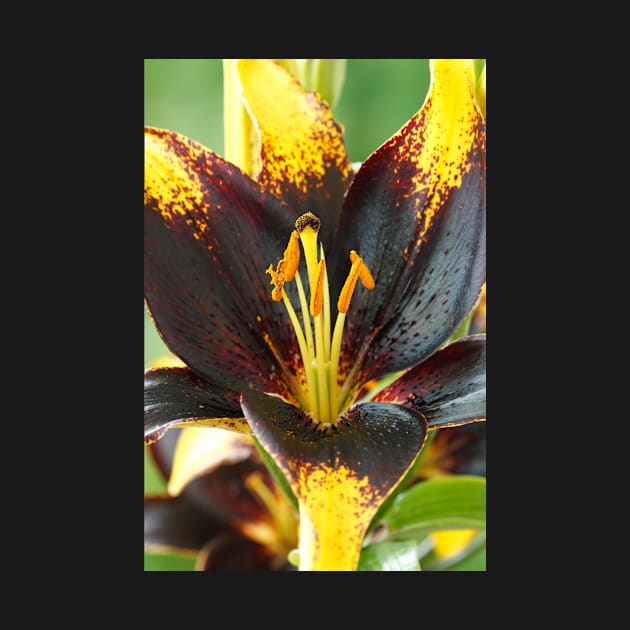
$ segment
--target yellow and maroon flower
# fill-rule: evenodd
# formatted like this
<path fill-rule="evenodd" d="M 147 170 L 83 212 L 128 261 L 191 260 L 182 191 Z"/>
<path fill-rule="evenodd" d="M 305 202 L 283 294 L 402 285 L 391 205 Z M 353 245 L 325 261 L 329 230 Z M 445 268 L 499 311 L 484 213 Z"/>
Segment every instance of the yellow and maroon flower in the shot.
<path fill-rule="evenodd" d="M 145 495 L 144 508 L 145 550 L 155 553 L 171 553 L 194 557 L 196 570 L 208 571 L 289 570 L 295 569 L 287 560 L 288 553 L 297 546 L 297 520 L 293 508 L 273 479 L 254 446 L 251 437 L 232 433 L 223 437 L 216 434 L 227 432 L 206 429 L 202 446 L 206 466 L 196 474 L 187 476 L 180 487 L 171 490 L 171 495 Z M 177 448 L 186 431 L 196 431 L 192 428 L 172 432 L 148 447 L 152 458 L 165 481 L 172 482 Z M 199 442 L 199 436 L 187 436 Z"/>
<path fill-rule="evenodd" d="M 301 570 L 355 570 L 364 536 L 377 509 L 413 464 L 430 430 L 485 420 L 485 335 L 476 335 L 445 345 L 478 300 L 485 277 L 485 122 L 476 102 L 472 60 L 431 60 L 431 87 L 422 109 L 353 173 L 343 142 L 342 131 L 317 93 L 307 92 L 280 66 L 269 60 L 247 59 L 237 63 L 242 95 L 260 138 L 260 172 L 252 178 L 210 150 L 172 131 L 145 129 L 145 294 L 147 307 L 164 342 L 188 367 L 152 369 L 145 375 L 145 437 L 149 443 L 174 426 L 207 425 L 254 434 L 285 475 L 299 501 L 299 549 Z M 402 376 L 369 399 L 367 384 L 395 373 Z"/>

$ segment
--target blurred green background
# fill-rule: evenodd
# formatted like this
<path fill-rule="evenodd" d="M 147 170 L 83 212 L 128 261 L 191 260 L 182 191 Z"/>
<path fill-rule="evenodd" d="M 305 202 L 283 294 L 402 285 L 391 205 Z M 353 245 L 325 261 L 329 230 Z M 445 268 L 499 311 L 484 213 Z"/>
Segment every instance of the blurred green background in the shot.
<path fill-rule="evenodd" d="M 343 125 L 347 151 L 352 162 L 362 161 L 399 129 L 423 104 L 429 85 L 429 64 L 427 59 L 348 59 L 346 81 L 340 98 L 333 111 L 337 121 Z M 176 131 L 190 137 L 221 155 L 223 154 L 223 94 L 222 61 L 217 59 L 146 59 L 144 67 L 144 124 Z M 144 354 L 145 368 L 149 367 L 157 358 L 170 355 L 145 311 Z M 195 562 L 190 559 L 149 554 L 144 555 L 144 569 L 152 571 L 179 570 L 192 570 Z M 165 485 L 144 449 L 144 493 L 164 492 Z"/>

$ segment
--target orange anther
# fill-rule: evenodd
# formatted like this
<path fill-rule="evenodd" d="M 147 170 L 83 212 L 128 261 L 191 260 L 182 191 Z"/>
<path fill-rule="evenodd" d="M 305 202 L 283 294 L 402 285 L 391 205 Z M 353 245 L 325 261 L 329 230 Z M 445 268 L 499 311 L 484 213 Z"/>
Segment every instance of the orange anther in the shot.
<path fill-rule="evenodd" d="M 318 316 L 321 312 L 323 303 L 323 291 L 325 271 L 326 267 L 323 257 L 319 262 L 317 276 L 316 286 L 311 296 L 309 308 L 311 315 L 314 317 Z"/>
<path fill-rule="evenodd" d="M 294 278 L 299 266 L 300 256 L 299 236 L 298 232 L 294 230 L 291 234 L 289 242 L 284 252 L 283 257 L 284 265 L 282 270 L 284 273 L 284 279 L 287 283 Z"/>
<path fill-rule="evenodd" d="M 356 287 L 358 279 L 361 278 L 363 284 L 369 289 L 373 289 L 375 285 L 374 281 L 369 270 L 355 250 L 351 250 L 350 259 L 352 263 L 352 267 L 340 293 L 337 306 L 340 313 L 347 313 L 352 296 Z"/>
<path fill-rule="evenodd" d="M 359 276 L 363 284 L 367 289 L 371 290 L 375 287 L 375 283 L 373 278 L 369 269 L 362 260 L 354 249 L 350 253 L 350 260 L 353 264 L 356 260 L 360 261 L 359 270 Z"/>

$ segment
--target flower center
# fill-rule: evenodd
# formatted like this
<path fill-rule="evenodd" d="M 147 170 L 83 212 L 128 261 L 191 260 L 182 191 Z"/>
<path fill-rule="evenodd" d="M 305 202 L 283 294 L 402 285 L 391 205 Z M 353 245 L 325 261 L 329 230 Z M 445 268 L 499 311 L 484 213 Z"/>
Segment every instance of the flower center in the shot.
<path fill-rule="evenodd" d="M 295 332 L 304 366 L 305 384 L 299 385 L 294 379 L 290 385 L 305 412 L 309 412 L 322 430 L 336 424 L 340 414 L 349 404 L 347 400 L 352 384 L 347 379 L 343 384 L 339 383 L 339 365 L 344 324 L 349 305 L 359 279 L 365 287 L 371 290 L 376 285 L 369 270 L 355 250 L 350 251 L 351 268 L 339 295 L 337 303 L 338 314 L 331 335 L 331 320 L 329 286 L 323 247 L 317 243 L 320 220 L 310 211 L 298 217 L 282 258 L 274 270 L 272 265 L 265 271 L 271 275 L 272 300 L 283 301 Z M 302 325 L 283 286 L 295 278 L 302 316 Z M 310 295 L 308 304 L 298 269 L 300 258 L 300 241 L 305 257 Z"/>

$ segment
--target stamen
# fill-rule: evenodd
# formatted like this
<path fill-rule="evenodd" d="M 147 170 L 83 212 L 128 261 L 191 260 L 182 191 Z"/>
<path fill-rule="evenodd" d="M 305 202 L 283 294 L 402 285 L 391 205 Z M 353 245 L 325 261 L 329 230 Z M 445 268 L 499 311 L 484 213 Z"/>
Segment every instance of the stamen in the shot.
<path fill-rule="evenodd" d="M 279 260 L 275 272 L 271 263 L 265 272 L 272 276 L 270 283 L 275 286 L 272 292 L 272 299 L 279 302 L 282 298 L 282 288 L 285 283 L 293 280 L 299 266 L 300 255 L 299 244 L 299 234 L 293 230 L 288 244 L 284 252 L 283 258 Z"/>
<path fill-rule="evenodd" d="M 284 304 L 292 323 L 297 339 L 303 363 L 305 375 L 307 381 L 309 402 L 307 410 L 312 411 L 317 418 L 318 412 L 318 399 L 316 393 L 315 375 L 311 365 L 311 357 L 309 353 L 305 337 L 294 309 L 286 293 L 282 290 L 282 296 Z"/>
<path fill-rule="evenodd" d="M 350 251 L 350 260 L 353 264 L 357 259 L 361 263 L 359 267 L 359 276 L 363 284 L 367 289 L 371 290 L 375 287 L 375 283 L 370 271 L 359 256 L 355 250 Z"/>
<path fill-rule="evenodd" d="M 304 331 L 306 335 L 307 346 L 310 358 L 314 358 L 314 345 L 310 318 L 303 316 Z M 295 277 L 300 302 L 301 312 L 302 314 L 306 314 L 309 309 L 306 299 L 305 293 L 299 272 L 297 273 Z"/>
<path fill-rule="evenodd" d="M 350 301 L 355 290 L 358 279 L 361 278 L 363 284 L 370 290 L 374 288 L 375 284 L 373 279 L 369 270 L 358 255 L 354 249 L 350 254 L 350 259 L 353 263 L 349 274 L 340 293 L 338 301 L 338 312 L 345 313 L 349 310 Z"/>
<path fill-rule="evenodd" d="M 352 266 L 351 270 L 342 288 L 338 301 L 338 312 L 345 314 L 348 310 L 351 298 L 359 278 L 359 271 L 360 263 L 356 261 Z"/>
<path fill-rule="evenodd" d="M 330 301 L 330 295 L 328 277 L 326 268 L 324 275 L 323 296 L 324 296 L 323 305 L 324 335 L 324 343 L 326 355 L 326 360 L 329 361 L 331 352 L 331 324 Z M 320 243 L 320 259 L 325 261 L 325 257 L 322 245 Z"/>
<path fill-rule="evenodd" d="M 285 278 L 285 282 L 289 282 L 294 278 L 299 266 L 300 256 L 299 239 L 299 235 L 297 231 L 292 231 L 289 242 L 283 254 L 284 265 L 283 270 Z"/>
<path fill-rule="evenodd" d="M 278 275 L 274 269 L 272 264 L 271 263 L 267 269 L 266 269 L 265 273 L 270 274 L 272 277 L 271 281 L 270 279 L 270 284 L 277 285 L 278 283 L 278 279 L 277 277 Z"/>
<path fill-rule="evenodd" d="M 310 305 L 310 312 L 313 317 L 317 316 L 321 313 L 323 301 L 324 280 L 326 268 L 324 259 L 320 259 L 318 267 L 317 279 L 315 287 L 311 296 Z"/>
<path fill-rule="evenodd" d="M 298 218 L 282 258 L 275 269 L 270 265 L 266 272 L 271 275 L 272 297 L 275 301 L 283 300 L 297 338 L 306 380 L 304 387 L 298 385 L 300 391 L 296 392 L 303 409 L 311 413 L 320 430 L 335 425 L 340 413 L 345 407 L 351 388 L 357 384 L 357 365 L 353 366 L 342 385 L 338 382 L 343 331 L 346 317 L 358 280 L 370 291 L 376 286 L 371 272 L 355 250 L 350 251 L 350 261 L 352 265 L 337 302 L 338 314 L 331 336 L 331 304 L 324 250 L 317 240 L 321 222 L 312 212 L 306 212 Z M 283 287 L 285 283 L 295 279 L 298 293 L 302 320 L 302 325 Z M 298 269 L 300 262 L 300 241 L 304 251 L 311 301 L 308 304 Z M 294 378 L 288 378 L 292 388 L 296 386 Z"/>

